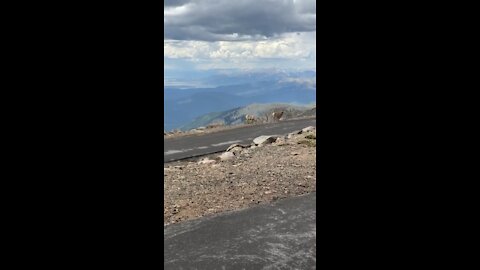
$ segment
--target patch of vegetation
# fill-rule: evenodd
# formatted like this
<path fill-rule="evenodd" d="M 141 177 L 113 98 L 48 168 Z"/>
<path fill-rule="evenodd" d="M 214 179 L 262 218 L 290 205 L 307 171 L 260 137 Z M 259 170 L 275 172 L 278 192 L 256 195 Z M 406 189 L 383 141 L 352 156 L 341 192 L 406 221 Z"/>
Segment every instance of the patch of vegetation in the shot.
<path fill-rule="evenodd" d="M 316 147 L 316 141 L 308 140 L 302 140 L 297 142 L 299 143 L 297 144 L 302 144 L 307 146 L 310 147 Z"/>
<path fill-rule="evenodd" d="M 305 136 L 306 139 L 311 139 L 316 140 L 316 135 L 312 134 Z"/>

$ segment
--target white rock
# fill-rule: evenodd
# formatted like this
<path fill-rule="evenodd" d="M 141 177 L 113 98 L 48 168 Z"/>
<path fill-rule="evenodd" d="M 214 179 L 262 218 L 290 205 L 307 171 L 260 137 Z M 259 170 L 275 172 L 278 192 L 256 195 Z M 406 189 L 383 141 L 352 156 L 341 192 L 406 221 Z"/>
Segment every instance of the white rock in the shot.
<path fill-rule="evenodd" d="M 213 164 L 217 162 L 214 160 L 210 160 L 212 159 L 205 158 L 198 162 L 198 164 Z"/>
<path fill-rule="evenodd" d="M 275 142 L 278 136 L 270 135 L 259 136 L 252 141 L 256 144 L 254 145 L 262 145 L 269 144 Z"/>
<path fill-rule="evenodd" d="M 219 157 L 221 161 L 229 160 L 235 158 L 235 155 L 233 153 L 229 152 L 225 152 L 223 153 L 222 153 Z"/>

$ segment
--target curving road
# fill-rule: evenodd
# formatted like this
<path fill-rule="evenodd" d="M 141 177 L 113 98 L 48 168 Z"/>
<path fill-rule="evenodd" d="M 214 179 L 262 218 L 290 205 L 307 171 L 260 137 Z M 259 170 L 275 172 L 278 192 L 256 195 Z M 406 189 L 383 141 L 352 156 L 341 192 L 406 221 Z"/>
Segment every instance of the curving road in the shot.
<path fill-rule="evenodd" d="M 235 143 L 244 144 L 250 144 L 254 138 L 263 135 L 281 135 L 310 126 L 316 126 L 316 118 L 310 118 L 308 119 L 303 119 L 287 120 L 276 123 L 265 124 L 241 127 L 208 134 L 171 138 L 164 139 L 164 162 L 168 162 L 222 151 L 226 150 L 229 146 Z"/>

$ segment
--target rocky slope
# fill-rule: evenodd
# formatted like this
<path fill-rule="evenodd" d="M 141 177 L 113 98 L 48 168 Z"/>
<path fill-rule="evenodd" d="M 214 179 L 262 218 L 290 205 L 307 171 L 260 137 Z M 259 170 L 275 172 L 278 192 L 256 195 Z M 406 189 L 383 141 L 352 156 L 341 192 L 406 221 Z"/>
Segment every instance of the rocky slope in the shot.
<path fill-rule="evenodd" d="M 316 190 L 316 131 L 314 127 L 309 127 L 301 131 L 295 132 L 285 136 L 263 136 L 255 139 L 251 145 L 232 145 L 225 153 L 213 155 L 196 160 L 169 163 L 164 165 L 164 225 L 170 224 L 225 211 L 237 210 L 261 203 L 266 203 L 287 197 L 305 194 Z"/>
<path fill-rule="evenodd" d="M 188 130 L 200 127 L 201 126 L 206 126 L 213 123 L 221 123 L 225 125 L 234 125 L 243 124 L 245 121 L 245 115 L 253 115 L 261 121 L 264 122 L 268 120 L 267 117 L 270 117 L 271 113 L 275 111 L 283 111 L 284 113 L 283 119 L 289 119 L 304 116 L 315 116 L 316 110 L 312 110 L 312 106 L 304 106 L 288 104 L 273 103 L 271 104 L 253 104 L 221 112 L 215 112 L 203 115 L 197 118 L 191 122 L 181 127 L 180 130 Z"/>

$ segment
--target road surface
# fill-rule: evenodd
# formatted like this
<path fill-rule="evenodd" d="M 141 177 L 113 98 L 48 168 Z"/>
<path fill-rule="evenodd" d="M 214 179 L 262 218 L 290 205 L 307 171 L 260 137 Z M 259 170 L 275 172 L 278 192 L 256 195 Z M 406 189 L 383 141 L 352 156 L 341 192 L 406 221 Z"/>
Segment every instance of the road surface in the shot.
<path fill-rule="evenodd" d="M 222 269 L 230 270 L 237 269 L 253 270 L 258 269 L 315 269 L 316 257 L 316 191 L 309 194 L 297 197 L 284 199 L 271 204 L 261 205 L 242 210 L 170 225 L 164 227 L 164 269 L 207 269 L 211 270 Z"/>
<path fill-rule="evenodd" d="M 263 135 L 281 135 L 310 126 L 316 126 L 316 118 L 310 118 L 308 119 L 287 120 L 276 123 L 248 126 L 201 135 L 172 138 L 168 138 L 164 139 L 164 162 L 168 162 L 182 159 L 190 157 L 203 155 L 226 150 L 231 145 L 235 143 L 244 144 L 250 144 L 254 138 Z"/>

